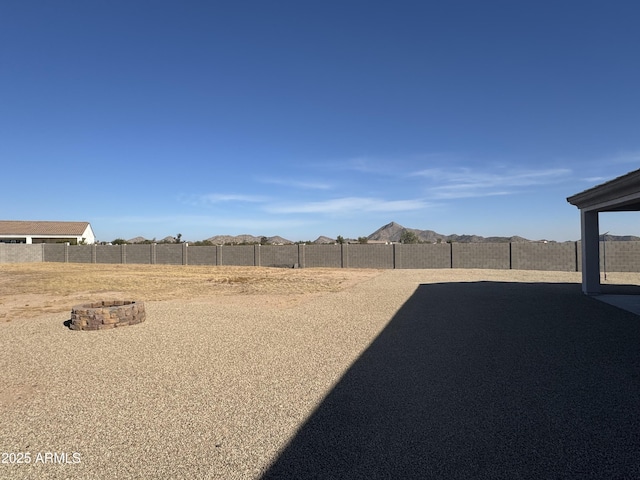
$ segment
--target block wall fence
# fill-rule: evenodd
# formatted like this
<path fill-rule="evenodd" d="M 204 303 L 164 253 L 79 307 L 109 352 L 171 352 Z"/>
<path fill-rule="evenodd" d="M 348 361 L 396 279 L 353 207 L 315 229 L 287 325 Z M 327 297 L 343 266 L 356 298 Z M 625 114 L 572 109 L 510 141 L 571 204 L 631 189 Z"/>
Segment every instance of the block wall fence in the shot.
<path fill-rule="evenodd" d="M 52 244 L 0 244 L 0 263 L 48 262 L 119 264 L 135 264 L 249 266 L 316 268 L 320 267 L 341 268 L 412 269 L 457 268 L 500 269 L 567 271 L 581 271 L 580 241 L 559 243 L 473 243 L 431 244 L 375 244 L 248 246 L 190 246 L 186 243 L 180 244 L 84 245 Z M 600 242 L 600 255 L 601 271 L 618 272 L 640 272 L 640 242 L 625 242 Z"/>

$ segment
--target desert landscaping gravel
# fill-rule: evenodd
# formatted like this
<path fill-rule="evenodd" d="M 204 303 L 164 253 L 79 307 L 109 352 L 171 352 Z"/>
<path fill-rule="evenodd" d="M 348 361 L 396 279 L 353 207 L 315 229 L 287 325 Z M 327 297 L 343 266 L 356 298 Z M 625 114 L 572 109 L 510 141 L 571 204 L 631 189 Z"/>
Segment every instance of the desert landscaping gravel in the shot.
<path fill-rule="evenodd" d="M 16 464 L 16 454 L 0 465 L 0 479 L 47 478 L 203 478 L 245 479 L 260 478 L 330 391 L 421 284 L 471 281 L 580 283 L 580 273 L 470 270 L 388 270 L 369 272 L 344 288 L 295 296 L 295 301 L 269 300 L 268 295 L 230 294 L 216 298 L 204 296 L 188 300 L 146 301 L 147 320 L 142 324 L 110 330 L 89 332 L 72 331 L 64 326 L 70 312 L 40 313 L 32 318 L 11 319 L 0 324 L 0 453 L 29 454 L 30 463 Z M 640 284 L 638 274 L 611 274 L 611 281 Z"/>

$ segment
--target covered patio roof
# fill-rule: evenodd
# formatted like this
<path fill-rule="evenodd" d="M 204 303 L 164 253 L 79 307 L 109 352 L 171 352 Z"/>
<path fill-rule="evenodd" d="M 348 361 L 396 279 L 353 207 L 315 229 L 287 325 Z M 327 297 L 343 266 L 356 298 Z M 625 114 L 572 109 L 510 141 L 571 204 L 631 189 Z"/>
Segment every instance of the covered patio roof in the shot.
<path fill-rule="evenodd" d="M 591 188 L 567 198 L 568 202 L 582 210 L 592 211 L 595 210 L 600 212 L 609 211 L 640 211 L 640 169 L 626 174 L 622 176 Z"/>
<path fill-rule="evenodd" d="M 639 169 L 566 198 L 568 202 L 580 209 L 581 219 L 582 263 L 582 291 L 588 295 L 597 295 L 601 293 L 600 278 L 599 247 L 599 223 L 598 216 L 599 212 L 630 211 L 640 211 L 640 169 Z"/>

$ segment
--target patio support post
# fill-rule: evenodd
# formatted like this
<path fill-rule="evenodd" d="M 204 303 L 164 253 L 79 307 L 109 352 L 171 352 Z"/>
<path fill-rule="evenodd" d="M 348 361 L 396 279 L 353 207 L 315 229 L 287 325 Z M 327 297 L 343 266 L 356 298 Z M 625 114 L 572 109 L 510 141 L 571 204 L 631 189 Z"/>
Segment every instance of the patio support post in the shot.
<path fill-rule="evenodd" d="M 581 210 L 582 265 L 582 290 L 585 295 L 597 295 L 601 293 L 600 278 L 599 243 L 599 227 L 598 210 L 593 210 L 589 211 Z"/>

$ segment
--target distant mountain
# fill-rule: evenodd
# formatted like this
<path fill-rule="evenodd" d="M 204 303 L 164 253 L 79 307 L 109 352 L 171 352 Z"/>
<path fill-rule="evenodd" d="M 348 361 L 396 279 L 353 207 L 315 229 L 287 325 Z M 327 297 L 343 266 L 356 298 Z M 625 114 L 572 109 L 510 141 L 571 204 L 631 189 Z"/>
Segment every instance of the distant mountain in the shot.
<path fill-rule="evenodd" d="M 140 236 L 127 240 L 127 243 L 131 244 L 142 243 L 146 242 L 147 240 L 143 237 Z"/>
<path fill-rule="evenodd" d="M 367 237 L 367 240 L 383 242 L 400 242 L 403 231 L 413 232 L 421 242 L 431 243 L 446 242 L 469 243 L 509 243 L 530 242 L 531 240 L 518 236 L 504 237 L 498 236 L 484 237 L 476 235 L 456 234 L 446 235 L 438 233 L 432 230 L 423 230 L 407 228 L 393 221 L 378 229 Z M 263 237 L 246 234 L 236 236 L 226 235 L 218 235 L 205 239 L 216 245 L 247 244 L 260 243 Z M 606 241 L 640 241 L 640 237 L 628 235 L 606 235 Z M 272 245 L 293 244 L 294 242 L 279 236 L 267 237 L 267 243 Z M 320 236 L 312 243 L 319 244 L 335 244 L 336 240 L 326 236 Z M 127 243 L 142 243 L 149 241 L 140 236 L 127 240 Z M 176 237 L 168 236 L 157 243 L 176 243 Z M 356 239 L 345 239 L 345 241 L 356 242 Z M 604 241 L 604 236 L 600 234 L 600 240 Z"/>
<path fill-rule="evenodd" d="M 272 237 L 267 237 L 267 243 L 270 244 L 275 245 L 292 244 L 293 242 L 282 237 L 278 236 L 274 236 Z"/>
<path fill-rule="evenodd" d="M 419 241 L 429 243 L 445 242 L 470 243 L 489 243 L 528 242 L 529 240 L 519 236 L 505 237 L 484 237 L 476 235 L 459 235 L 455 234 L 449 235 L 444 235 L 431 230 L 423 230 L 407 228 L 395 222 L 391 222 L 377 230 L 366 238 L 370 240 L 392 242 L 400 242 L 403 231 L 413 232 L 418 237 Z"/>
<path fill-rule="evenodd" d="M 244 234 L 246 235 L 229 236 L 231 235 L 218 235 L 205 239 L 217 245 L 227 244 L 250 243 L 255 243 L 260 241 L 260 237 L 257 237 Z"/>
<path fill-rule="evenodd" d="M 336 240 L 325 236 L 320 236 L 313 242 L 316 244 L 332 244 L 336 243 Z"/>
<path fill-rule="evenodd" d="M 640 237 L 628 235 L 620 236 L 606 234 L 606 241 L 640 241 Z M 605 235 L 600 235 L 600 241 L 604 241 L 605 239 Z"/>
<path fill-rule="evenodd" d="M 255 236 L 247 234 L 244 234 L 235 236 L 223 235 L 218 235 L 205 239 L 216 245 L 231 244 L 240 244 L 244 243 L 251 244 L 260 243 L 262 238 L 261 236 Z M 276 245 L 279 244 L 292 244 L 293 242 L 282 237 L 278 236 L 273 236 L 271 237 L 267 237 L 267 243 Z"/>
<path fill-rule="evenodd" d="M 401 237 L 402 233 L 405 229 L 403 226 L 394 222 L 388 224 L 381 227 L 367 237 L 370 240 L 393 242 L 399 242 Z M 417 233 L 414 229 L 413 231 Z"/>

